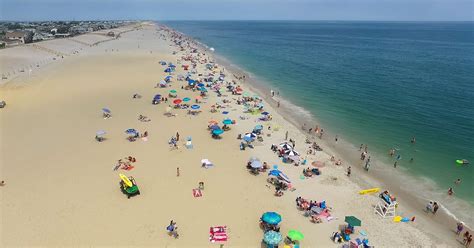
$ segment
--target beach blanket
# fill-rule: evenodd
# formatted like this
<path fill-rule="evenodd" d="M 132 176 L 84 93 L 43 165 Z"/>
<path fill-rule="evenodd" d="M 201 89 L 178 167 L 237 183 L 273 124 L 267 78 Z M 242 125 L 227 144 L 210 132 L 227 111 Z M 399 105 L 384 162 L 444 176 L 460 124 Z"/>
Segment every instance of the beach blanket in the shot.
<path fill-rule="evenodd" d="M 193 196 L 196 197 L 202 197 L 202 191 L 199 189 L 193 189 L 192 192 L 193 192 Z"/>
<path fill-rule="evenodd" d="M 227 232 L 227 227 L 225 226 L 216 226 L 214 227 L 210 227 L 210 236 L 209 238 L 211 242 L 223 242 L 227 241 L 228 237 Z"/>

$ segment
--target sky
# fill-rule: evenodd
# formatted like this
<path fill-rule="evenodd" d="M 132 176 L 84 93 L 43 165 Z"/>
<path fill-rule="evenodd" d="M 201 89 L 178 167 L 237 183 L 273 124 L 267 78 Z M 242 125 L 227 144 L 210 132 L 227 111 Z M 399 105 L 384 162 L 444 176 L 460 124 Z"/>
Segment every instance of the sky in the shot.
<path fill-rule="evenodd" d="M 0 20 L 25 21 L 56 20 L 119 20 L 139 19 L 144 20 L 368 20 L 391 21 L 474 21 L 474 0 L 0 0 Z"/>

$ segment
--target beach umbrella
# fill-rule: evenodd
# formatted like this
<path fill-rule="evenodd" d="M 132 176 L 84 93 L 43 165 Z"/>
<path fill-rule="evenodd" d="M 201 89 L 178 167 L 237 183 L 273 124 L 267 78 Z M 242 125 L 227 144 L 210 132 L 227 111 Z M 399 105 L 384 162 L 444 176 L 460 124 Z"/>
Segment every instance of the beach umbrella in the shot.
<path fill-rule="evenodd" d="M 191 99 L 187 97 L 186 97 L 182 99 L 184 100 L 182 101 L 187 102 L 191 100 Z"/>
<path fill-rule="evenodd" d="M 160 94 L 156 94 L 153 99 L 156 100 L 160 100 L 161 99 L 161 95 Z"/>
<path fill-rule="evenodd" d="M 285 153 L 286 155 L 291 156 L 299 156 L 299 153 L 297 151 L 290 149 L 288 150 L 286 150 Z"/>
<path fill-rule="evenodd" d="M 258 168 L 262 168 L 263 166 L 261 162 L 262 161 L 260 161 L 256 159 L 252 161 L 250 166 L 253 168 L 257 169 Z"/>
<path fill-rule="evenodd" d="M 176 99 L 172 102 L 175 104 L 179 104 L 183 101 L 180 99 Z"/>
<path fill-rule="evenodd" d="M 202 83 L 200 83 L 196 86 L 200 87 L 204 87 L 205 85 Z"/>
<path fill-rule="evenodd" d="M 164 78 L 167 80 L 168 80 L 172 78 L 172 77 L 173 76 L 169 75 Z"/>
<path fill-rule="evenodd" d="M 200 100 L 202 99 L 202 97 L 198 95 L 198 96 L 195 97 L 195 99 Z"/>
<path fill-rule="evenodd" d="M 222 123 L 226 125 L 234 124 L 232 123 L 234 122 L 230 119 L 224 119 Z"/>
<path fill-rule="evenodd" d="M 226 111 L 223 111 L 222 114 L 228 114 L 230 112 Z"/>
<path fill-rule="evenodd" d="M 282 142 L 279 146 L 285 150 L 291 150 L 293 149 L 292 145 L 288 144 L 290 143 L 285 142 L 283 144 Z"/>
<path fill-rule="evenodd" d="M 270 177 L 270 175 L 275 176 L 279 177 L 278 176 L 280 175 L 281 171 L 277 169 L 272 169 L 274 170 L 270 170 L 268 174 Z"/>
<path fill-rule="evenodd" d="M 138 131 L 135 129 L 134 129 L 130 128 L 132 129 L 128 129 L 124 132 L 127 134 L 136 134 Z"/>
<path fill-rule="evenodd" d="M 200 105 L 195 105 L 197 104 L 191 106 L 191 108 L 195 110 L 200 109 Z"/>
<path fill-rule="evenodd" d="M 111 113 L 110 109 L 106 108 L 102 108 L 102 111 L 106 113 Z"/>
<path fill-rule="evenodd" d="M 190 86 L 194 86 L 195 85 L 195 81 L 194 80 L 190 80 L 189 82 L 188 80 L 188 85 Z"/>
<path fill-rule="evenodd" d="M 210 129 L 213 130 L 218 130 L 221 128 L 219 126 L 215 124 L 215 125 L 210 126 Z"/>
<path fill-rule="evenodd" d="M 243 138 L 244 141 L 247 142 L 251 142 L 255 140 L 249 135 L 245 135 Z"/>
<path fill-rule="evenodd" d="M 324 167 L 325 165 L 323 162 L 319 161 L 313 161 L 311 164 L 312 166 L 320 168 Z"/>
<path fill-rule="evenodd" d="M 283 172 L 282 174 L 281 170 L 278 176 L 280 179 L 288 183 L 292 183 L 291 182 L 288 176 L 286 176 Z"/>
<path fill-rule="evenodd" d="M 211 132 L 215 135 L 219 135 L 225 132 L 221 129 L 216 129 Z"/>
<path fill-rule="evenodd" d="M 107 133 L 103 130 L 100 130 L 96 132 L 96 135 L 99 136 L 105 135 Z"/>
<path fill-rule="evenodd" d="M 263 115 L 269 115 L 269 112 L 265 112 L 267 111 L 260 113 Z"/>
<path fill-rule="evenodd" d="M 361 226 L 361 220 L 360 220 L 354 216 L 346 216 L 345 218 L 345 222 L 354 227 L 357 226 Z"/>
<path fill-rule="evenodd" d="M 282 240 L 282 235 L 278 232 L 271 230 L 264 234 L 264 236 L 263 240 L 266 244 L 274 246 L 278 245 Z"/>
<path fill-rule="evenodd" d="M 304 237 L 304 236 L 300 231 L 294 230 L 290 230 L 287 235 L 292 241 L 298 241 L 303 239 Z"/>
<path fill-rule="evenodd" d="M 264 222 L 268 224 L 275 225 L 281 222 L 282 219 L 280 214 L 279 214 L 275 212 L 266 212 L 262 215 L 261 220 Z"/>
<path fill-rule="evenodd" d="M 254 129 L 255 130 L 262 130 L 263 128 L 263 126 L 261 125 L 256 125 Z"/>
<path fill-rule="evenodd" d="M 178 92 L 175 90 L 170 90 L 169 93 L 176 94 Z"/>

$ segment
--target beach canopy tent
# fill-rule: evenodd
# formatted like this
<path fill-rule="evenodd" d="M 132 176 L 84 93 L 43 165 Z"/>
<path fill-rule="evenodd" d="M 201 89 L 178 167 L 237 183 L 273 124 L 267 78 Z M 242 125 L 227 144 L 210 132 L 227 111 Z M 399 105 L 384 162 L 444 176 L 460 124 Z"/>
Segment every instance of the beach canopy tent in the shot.
<path fill-rule="evenodd" d="M 195 110 L 200 109 L 200 105 L 195 105 L 197 104 L 193 105 L 192 104 L 191 109 Z"/>
<path fill-rule="evenodd" d="M 293 241 L 299 241 L 303 239 L 304 239 L 304 235 L 299 231 L 295 230 L 290 230 L 287 235 L 289 239 L 290 238 Z"/>
<path fill-rule="evenodd" d="M 272 246 L 276 246 L 282 241 L 282 237 L 281 233 L 271 230 L 269 231 L 268 231 L 264 234 L 263 241 L 268 245 Z"/>
<path fill-rule="evenodd" d="M 102 111 L 105 113 L 109 113 L 110 115 L 111 111 L 111 110 L 107 108 L 102 108 Z"/>
<path fill-rule="evenodd" d="M 280 223 L 282 219 L 281 215 L 275 212 L 266 212 L 261 216 L 261 220 L 267 224 L 276 225 Z"/>
<path fill-rule="evenodd" d="M 349 224 L 349 225 L 354 227 L 357 226 L 361 226 L 361 219 L 360 221 L 357 217 L 353 216 L 346 216 L 345 218 L 345 222 Z"/>

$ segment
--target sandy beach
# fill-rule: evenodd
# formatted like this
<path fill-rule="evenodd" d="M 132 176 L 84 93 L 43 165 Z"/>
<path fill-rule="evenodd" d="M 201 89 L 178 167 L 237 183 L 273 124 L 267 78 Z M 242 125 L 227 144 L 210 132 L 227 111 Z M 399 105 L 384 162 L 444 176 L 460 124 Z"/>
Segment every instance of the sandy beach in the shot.
<path fill-rule="evenodd" d="M 454 233 L 455 225 L 438 220 L 434 225 L 430 215 L 409 206 L 412 199 L 396 194 L 398 202 L 397 215 L 416 220 L 403 223 L 381 218 L 373 209 L 381 200 L 377 194 L 361 196 L 358 192 L 373 179 L 354 175 L 347 177 L 348 162 L 322 142 L 315 140 L 324 149 L 308 156 L 307 134 L 290 122 L 273 102 L 262 99 L 263 109 L 272 115 L 272 121 L 259 121 L 260 114 L 244 113 L 244 107 L 236 102 L 242 97 L 223 90 L 221 96 L 210 90 L 200 105 L 200 114 L 188 115 L 186 109 L 173 109 L 174 118 L 163 115 L 173 99 L 156 105 L 150 103 L 156 94 L 167 96 L 170 90 L 176 90 L 179 99 L 190 98 L 192 105 L 199 92 L 183 89 L 188 83 L 176 78 L 187 73 L 182 66 L 192 64 L 182 58 L 191 54 L 189 50 L 181 50 L 173 43 L 169 33 L 150 23 L 144 23 L 141 27 L 125 29 L 120 38 L 102 42 L 102 35 L 79 36 L 76 42 L 67 39 L 43 44 L 48 50 L 25 46 L 0 51 L 1 74 L 11 73 L 0 85 L 0 99 L 7 102 L 6 108 L 0 110 L 1 139 L 0 180 L 5 180 L 6 185 L 0 188 L 1 205 L 1 247 L 219 247 L 209 241 L 209 228 L 213 226 L 227 226 L 228 240 L 223 247 L 262 247 L 263 230 L 259 226 L 260 215 L 270 210 L 282 215 L 280 226 L 284 238 L 290 229 L 300 230 L 305 236 L 299 247 L 342 247 L 330 239 L 332 233 L 340 230 L 346 216 L 356 216 L 363 223 L 350 238 L 367 238 L 372 247 L 460 247 L 461 243 Z M 267 173 L 252 175 L 246 167 L 250 157 L 256 157 L 270 166 L 275 165 L 291 179 L 292 190 L 286 190 L 282 196 L 276 198 L 274 187 L 267 182 Z M 326 202 L 332 217 L 313 224 L 295 204 L 296 197 Z M 289 139 L 295 140 L 295 149 L 308 161 L 306 165 L 296 166 L 283 162 L 269 147 L 284 142 L 287 131 Z M 252 131 L 256 125 L 263 125 L 262 141 L 253 142 L 254 147 L 240 151 L 237 136 Z M 120 189 L 119 173 L 134 177 L 142 193 L 129 199 Z M 212 138 L 208 129 L 209 120 L 223 121 L 226 117 L 237 122 L 218 139 Z M 225 82 L 234 82 L 252 95 L 254 90 L 221 66 L 217 65 L 211 70 L 226 73 Z M 160 60 L 177 65 L 167 88 L 154 87 L 168 75 Z M 305 177 L 301 174 L 314 160 L 324 164 L 319 176 Z M 131 170 L 113 170 L 118 160 L 130 156 L 137 158 Z M 129 142 L 124 131 L 131 128 L 148 133 L 148 138 Z M 178 223 L 179 239 L 171 238 L 165 230 L 171 219 Z M 197 65 L 193 78 L 198 79 L 210 72 L 203 61 Z M 178 149 L 171 148 L 167 141 L 179 131 Z M 192 190 L 198 187 L 199 182 L 206 184 L 201 197 L 194 197 Z M 99 143 L 93 138 L 98 130 L 106 130 L 105 141 Z M 45 61 L 40 67 L 34 67 L 31 73 L 17 71 L 25 65 L 33 65 Z M 206 169 L 201 166 L 201 159 L 209 159 L 215 165 Z M 102 108 L 111 109 L 112 118 L 102 118 Z M 185 148 L 186 137 L 192 137 L 193 149 Z M 331 155 L 343 161 L 339 167 L 331 160 Z M 140 114 L 148 117 L 151 121 L 138 121 Z M 210 112 L 212 105 L 222 105 L 216 112 Z M 59 60 L 59 54 L 69 54 Z M 355 174 L 357 165 L 351 164 Z M 142 98 L 132 98 L 137 93 Z"/>

